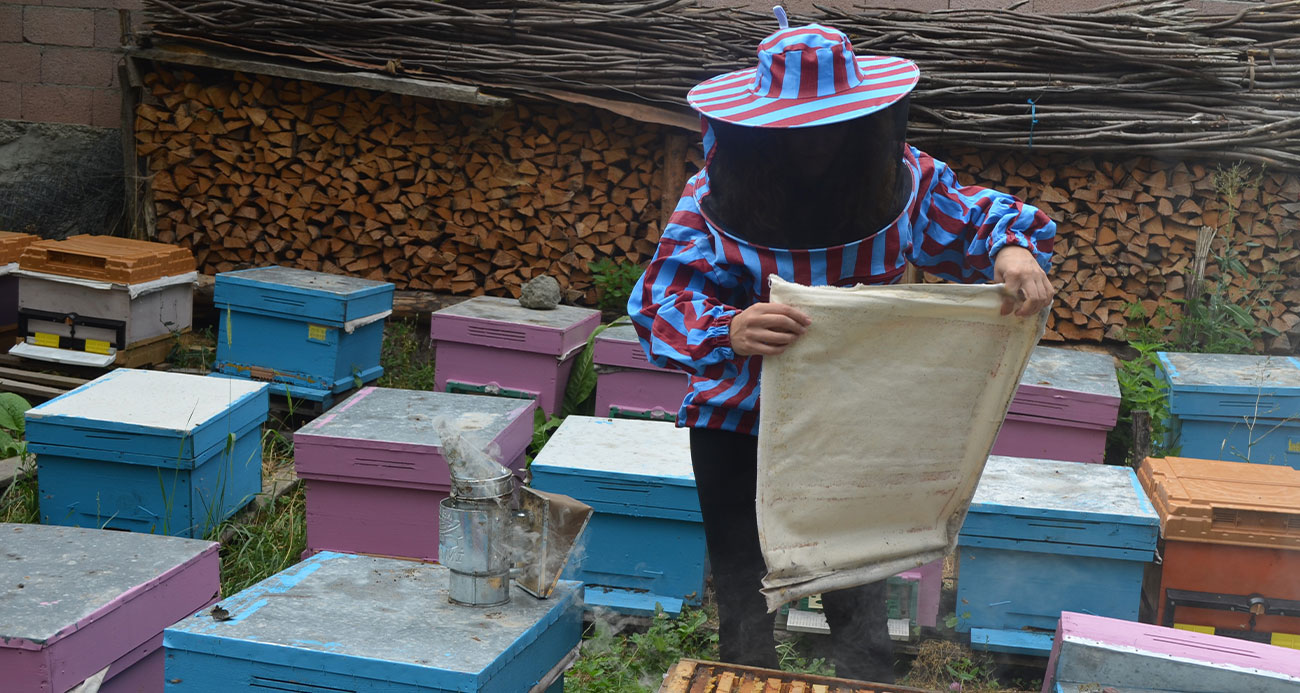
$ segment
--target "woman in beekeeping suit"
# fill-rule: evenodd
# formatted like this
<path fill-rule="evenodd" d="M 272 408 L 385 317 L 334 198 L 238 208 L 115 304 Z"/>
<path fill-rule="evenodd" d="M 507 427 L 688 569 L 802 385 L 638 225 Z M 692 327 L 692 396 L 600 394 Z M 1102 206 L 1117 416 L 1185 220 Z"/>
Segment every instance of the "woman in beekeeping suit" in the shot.
<path fill-rule="evenodd" d="M 719 613 L 722 661 L 775 668 L 774 615 L 767 612 L 760 587 L 765 570 L 755 518 L 760 357 L 782 353 L 809 325 L 808 317 L 793 307 L 767 303 L 769 275 L 805 285 L 891 284 L 900 281 L 907 263 L 949 280 L 968 283 L 1001 282 L 1008 290 L 1002 313 L 1032 316 L 1050 303 L 1053 291 L 1047 277 L 1056 227 L 1044 213 L 1001 192 L 959 184 L 949 167 L 905 143 L 909 95 L 920 75 L 915 63 L 896 57 L 856 56 L 846 35 L 818 24 L 789 28 L 778 6 L 779 30 L 759 44 L 757 67 L 715 77 L 691 89 L 687 100 L 702 116 L 706 167 L 688 181 L 650 264 L 627 306 L 646 352 L 655 364 L 688 371 L 691 387 L 677 415 L 677 425 L 691 428 L 691 451 Z M 823 607 L 830 629 L 837 676 L 880 682 L 893 682 L 893 654 L 886 623 L 886 594 L 884 581 L 823 594 Z"/>

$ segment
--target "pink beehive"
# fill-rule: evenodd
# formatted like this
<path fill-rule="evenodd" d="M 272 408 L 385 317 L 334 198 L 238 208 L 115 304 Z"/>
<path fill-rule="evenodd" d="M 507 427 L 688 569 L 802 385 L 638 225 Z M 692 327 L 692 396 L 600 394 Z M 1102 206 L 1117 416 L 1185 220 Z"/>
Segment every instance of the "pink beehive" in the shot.
<path fill-rule="evenodd" d="M 608 328 L 598 334 L 594 342 L 593 358 L 597 372 L 595 416 L 673 420 L 689 389 L 689 378 L 685 372 L 657 367 L 647 359 L 634 328 L 630 325 L 620 325 Z"/>
<path fill-rule="evenodd" d="M 434 422 L 441 417 L 490 449 L 501 464 L 522 474 L 525 450 L 532 436 L 534 402 L 472 395 L 366 387 L 294 434 L 296 472 L 306 483 L 307 552 L 333 551 L 436 561 L 439 541 L 439 502 L 450 494 L 450 477 Z"/>
<path fill-rule="evenodd" d="M 1106 435 L 1114 426 L 1118 417 L 1120 396 L 1113 358 L 1109 355 L 1058 348 L 1036 347 L 1033 351 L 1001 430 L 992 449 L 992 454 L 1024 458 L 1097 463 L 1104 461 Z"/>
<path fill-rule="evenodd" d="M 559 306 L 550 310 L 524 309 L 516 299 L 479 296 L 434 312 L 431 317 L 431 338 L 435 347 L 435 384 L 440 391 L 495 395 L 535 399 L 547 414 L 555 414 L 563 400 L 565 389 L 575 358 L 600 322 L 600 311 L 570 306 Z"/>
<path fill-rule="evenodd" d="M 100 693 L 161 693 L 164 689 L 163 629 L 213 603 L 220 593 L 218 543 L 167 536 L 59 526 L 0 523 L 0 690 L 28 693 L 63 693 L 91 678 L 101 677 Z"/>
<path fill-rule="evenodd" d="M 1044 679 L 1043 693 L 1075 693 L 1104 690 L 1197 693 L 1280 693 L 1300 690 L 1300 660 L 1294 650 L 1251 641 L 1071 612 L 1062 612 Z"/>

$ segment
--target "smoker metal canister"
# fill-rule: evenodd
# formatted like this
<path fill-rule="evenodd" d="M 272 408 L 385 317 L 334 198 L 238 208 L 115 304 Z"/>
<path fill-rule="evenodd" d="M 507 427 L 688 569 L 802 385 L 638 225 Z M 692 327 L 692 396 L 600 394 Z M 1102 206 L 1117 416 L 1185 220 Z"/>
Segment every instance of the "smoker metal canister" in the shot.
<path fill-rule="evenodd" d="M 513 490 L 513 477 L 509 473 L 493 479 L 471 480 L 452 478 L 452 495 L 440 502 L 439 515 L 439 561 L 449 569 L 449 600 L 453 603 L 471 606 L 496 606 L 508 602 L 511 564 L 507 542 L 512 513 L 508 506 Z"/>

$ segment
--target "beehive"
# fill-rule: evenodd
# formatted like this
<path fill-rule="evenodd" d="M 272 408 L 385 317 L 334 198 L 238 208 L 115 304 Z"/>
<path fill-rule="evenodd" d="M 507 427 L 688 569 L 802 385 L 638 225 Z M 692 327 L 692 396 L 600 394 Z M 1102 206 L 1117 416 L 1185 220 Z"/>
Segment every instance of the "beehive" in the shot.
<path fill-rule="evenodd" d="M 17 269 L 19 258 L 26 247 L 39 238 L 31 234 L 0 231 L 0 333 L 9 332 L 16 333 L 18 302 L 18 277 L 12 273 Z"/>
<path fill-rule="evenodd" d="M 202 611 L 165 630 L 167 692 L 172 693 L 213 693 L 242 690 L 414 693 L 460 692 L 517 693 L 534 690 L 558 693 L 563 689 L 563 671 L 581 638 L 582 624 L 577 584 L 563 580 L 547 600 L 536 599 L 515 586 L 506 605 L 489 608 L 458 606 L 448 602 L 448 570 L 442 566 L 408 561 L 323 552 L 221 601 L 225 621 Z"/>
<path fill-rule="evenodd" d="M 394 288 L 390 283 L 275 266 L 217 274 L 214 291 L 214 305 L 220 313 L 215 370 L 224 375 L 273 382 L 273 394 L 331 404 L 334 396 L 376 380 L 384 371 L 380 364 L 384 319 L 391 313 Z"/>
<path fill-rule="evenodd" d="M 1164 542 L 1157 620 L 1160 624 L 1202 628 L 1211 632 L 1266 640 L 1290 647 L 1300 647 L 1300 507 L 1300 471 L 1281 466 L 1176 458 L 1149 458 L 1142 463 L 1138 476 L 1159 514 Z"/>
<path fill-rule="evenodd" d="M 1104 459 L 1106 437 L 1117 421 L 1120 402 L 1120 394 L 1113 357 L 1103 354 L 1049 347 L 1035 347 L 1009 409 L 1005 421 L 992 449 L 993 454 L 1026 458 L 1099 463 Z"/>
<path fill-rule="evenodd" d="M 551 310 L 535 310 L 522 307 L 516 299 L 479 296 L 432 313 L 430 332 L 435 348 L 435 386 L 442 391 L 536 399 L 542 409 L 550 416 L 558 412 L 575 358 L 601 320 L 599 311 L 571 306 L 559 306 Z"/>
<path fill-rule="evenodd" d="M 118 369 L 26 412 L 27 450 L 36 453 L 41 523 L 84 527 L 107 528 L 199 538 L 261 492 L 262 450 L 260 428 L 268 415 L 267 385 L 166 372 Z"/>
<path fill-rule="evenodd" d="M 630 325 L 617 325 L 601 331 L 594 340 L 593 359 L 597 374 L 595 413 L 599 416 L 674 420 L 689 389 L 689 378 L 685 372 L 656 367 L 647 358 L 634 328 Z"/>
<path fill-rule="evenodd" d="M 64 693 L 107 668 L 100 691 L 107 693 L 162 693 L 163 683 L 162 629 L 215 601 L 219 593 L 218 543 L 93 529 L 0 523 L 0 673 L 0 689 L 24 693 Z"/>
<path fill-rule="evenodd" d="M 1159 519 L 1139 486 L 1132 468 L 995 456 L 989 458 L 958 538 L 957 631 L 970 632 L 972 648 L 1035 655 L 1047 655 L 1060 612 L 1069 610 L 1134 620 L 1138 617 L 1144 568 L 1154 558 Z"/>
<path fill-rule="evenodd" d="M 1300 690 L 1300 658 L 1291 651 L 1263 644 L 1066 611 L 1061 616 L 1044 680 L 1043 693 L 1083 693 L 1103 690 L 1194 693 L 1285 693 Z"/>
<path fill-rule="evenodd" d="M 18 259 L 19 292 L 18 331 L 24 341 L 10 352 L 28 358 L 102 367 L 115 363 L 122 365 L 143 365 L 160 361 L 167 353 L 166 339 L 191 329 L 193 286 L 196 279 L 194 258 L 189 250 L 177 246 L 108 236 L 81 235 L 59 241 L 41 240 L 30 243 Z"/>
<path fill-rule="evenodd" d="M 926 693 L 922 689 L 841 679 L 737 665 L 682 659 L 667 674 L 658 693 Z"/>
<path fill-rule="evenodd" d="M 1170 423 L 1173 448 L 1184 458 L 1248 462 L 1289 466 L 1300 470 L 1300 362 L 1291 357 L 1228 354 L 1162 353 L 1158 355 L 1169 391 Z"/>
<path fill-rule="evenodd" d="M 533 488 L 567 495 L 592 507 L 594 511 L 583 538 L 584 550 L 577 552 L 565 574 L 587 584 L 584 599 L 589 606 L 602 606 L 626 613 L 653 614 L 657 604 L 670 614 L 679 613 L 683 603 L 699 604 L 703 596 L 707 551 L 689 449 L 689 432 L 666 422 L 568 416 L 530 465 Z"/>
<path fill-rule="evenodd" d="M 436 561 L 439 541 L 439 502 L 450 493 L 450 476 L 434 421 L 441 417 L 453 426 L 462 427 L 485 446 L 495 447 L 500 463 L 522 474 L 524 454 L 533 432 L 534 402 L 448 393 L 414 391 L 366 387 L 294 433 L 296 474 L 306 481 L 307 548 L 311 551 L 331 550 Z"/>

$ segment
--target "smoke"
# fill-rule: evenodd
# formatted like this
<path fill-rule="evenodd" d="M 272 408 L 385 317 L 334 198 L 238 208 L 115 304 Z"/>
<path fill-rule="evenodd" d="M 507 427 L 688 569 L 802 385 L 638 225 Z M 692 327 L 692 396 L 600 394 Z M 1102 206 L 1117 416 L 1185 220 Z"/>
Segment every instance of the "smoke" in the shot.
<path fill-rule="evenodd" d="M 450 421 L 445 417 L 439 417 L 432 422 L 440 438 L 443 457 L 448 463 L 452 477 L 462 480 L 474 480 L 494 479 L 511 473 L 493 457 L 499 457 L 499 451 L 496 446 L 483 441 L 468 431 L 481 430 L 481 426 L 474 426 L 474 422 L 462 421 L 460 418 Z"/>

